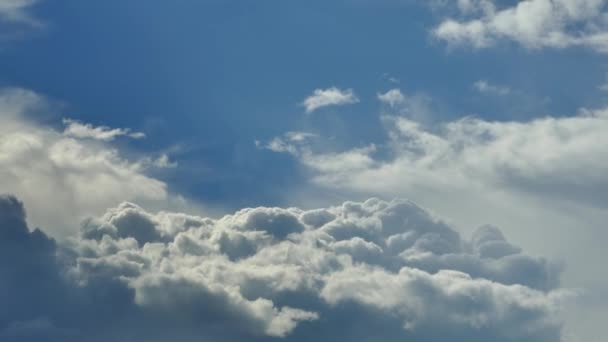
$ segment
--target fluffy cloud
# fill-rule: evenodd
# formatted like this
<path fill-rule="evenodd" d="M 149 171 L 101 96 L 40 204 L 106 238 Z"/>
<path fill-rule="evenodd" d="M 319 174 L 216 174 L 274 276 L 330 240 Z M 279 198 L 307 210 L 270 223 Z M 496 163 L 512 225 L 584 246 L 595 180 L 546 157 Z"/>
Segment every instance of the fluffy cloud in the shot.
<path fill-rule="evenodd" d="M 8 88 L 0 91 L 0 187 L 4 191 L 16 194 L 28 202 L 33 214 L 33 223 L 50 227 L 61 234 L 71 227 L 75 227 L 82 218 L 102 211 L 107 207 L 126 199 L 153 200 L 163 200 L 167 198 L 166 184 L 145 174 L 145 167 L 151 164 L 144 158 L 140 161 L 131 161 L 121 156 L 120 151 L 100 141 L 89 139 L 85 140 L 73 137 L 74 122 L 69 122 L 68 136 L 43 125 L 36 124 L 31 118 L 47 111 L 49 106 L 48 101 L 35 93 L 21 89 Z M 77 124 L 88 129 L 84 131 L 100 133 L 98 137 L 105 141 L 114 134 L 115 130 L 94 128 Z M 51 207 L 49 203 L 58 204 Z"/>
<path fill-rule="evenodd" d="M 307 97 L 302 103 L 305 108 L 307 113 L 311 113 L 320 108 L 328 106 L 337 106 L 357 103 L 360 101 L 352 89 L 347 89 L 343 90 L 335 87 L 324 89 L 316 89 L 311 96 Z"/>
<path fill-rule="evenodd" d="M 380 194 L 392 197 L 407 196 L 426 206 L 432 207 L 464 231 L 489 221 L 508 229 L 509 235 L 536 252 L 554 256 L 569 263 L 563 278 L 569 286 L 585 288 L 587 301 L 604 314 L 608 308 L 605 293 L 607 279 L 588 263 L 590 253 L 600 259 L 605 257 L 604 245 L 608 181 L 605 171 L 608 167 L 607 135 L 608 109 L 581 110 L 575 115 L 558 117 L 546 116 L 524 121 L 491 121 L 470 117 L 447 122 L 424 123 L 416 117 L 427 117 L 428 107 L 412 106 L 412 98 L 394 90 L 384 94 L 402 94 L 404 99 L 392 103 L 383 100 L 381 120 L 387 136 L 364 147 L 356 146 L 342 150 L 328 149 L 317 142 L 323 137 L 312 137 L 308 140 L 296 142 L 278 136 L 281 148 L 276 151 L 290 154 L 312 173 L 310 181 L 336 196 L 361 199 Z M 549 288 L 552 282 L 537 268 L 512 254 L 520 249 L 504 240 L 500 234 L 487 227 L 475 235 L 473 244 L 476 252 L 487 257 L 503 257 L 528 270 L 525 277 L 538 288 Z M 454 263 L 463 263 L 459 270 L 475 277 L 493 277 L 505 283 L 509 273 L 501 264 L 470 267 L 472 263 L 461 258 L 443 257 L 420 257 L 416 254 L 407 253 L 408 265 L 439 271 Z M 355 260 L 378 260 L 376 241 L 366 239 L 367 243 L 357 240 L 339 244 L 340 250 L 352 250 Z M 570 315 L 571 329 L 581 332 L 585 322 L 576 315 Z M 399 246 L 400 241 L 408 241 L 406 236 L 392 238 L 390 246 Z M 577 310 L 584 312 L 590 305 L 579 301 Z M 574 241 L 585 248 L 570 248 Z M 435 242 L 429 238 L 423 243 L 431 245 Z M 598 331 L 592 331 L 587 336 L 596 336 Z"/>
<path fill-rule="evenodd" d="M 475 48 L 486 48 L 501 40 L 510 40 L 530 49 L 551 48 L 563 48 L 573 46 L 584 46 L 603 53 L 608 52 L 608 29 L 605 10 L 606 0 L 531 0 L 519 1 L 508 7 L 497 5 L 495 1 L 487 0 L 460 0 L 456 3 L 462 15 L 456 19 L 445 19 L 433 32 L 436 37 L 447 42 L 451 45 L 469 45 Z"/>
<path fill-rule="evenodd" d="M 65 136 L 77 138 L 86 138 L 104 141 L 111 141 L 120 136 L 125 136 L 137 139 L 145 137 L 145 134 L 140 132 L 133 132 L 129 129 L 123 128 L 113 128 L 102 126 L 95 127 L 90 124 L 86 124 L 70 119 L 64 119 L 63 122 L 66 126 L 63 133 Z"/>
<path fill-rule="evenodd" d="M 313 210 L 270 208 L 251 208 L 217 219 L 168 212 L 150 213 L 131 203 L 125 203 L 85 222 L 80 235 L 58 245 L 39 230 L 30 231 L 25 224 L 25 214 L 21 203 L 12 197 L 0 197 L 0 276 L 10 282 L 2 282 L 3 303 L 15 303 L 0 307 L 0 336 L 9 341 L 61 340 L 116 341 L 135 339 L 160 342 L 169 339 L 179 342 L 205 339 L 264 341 L 279 337 L 294 341 L 317 340 L 332 341 L 340 337 L 355 341 L 366 341 L 371 339 L 425 341 L 458 337 L 475 341 L 558 341 L 562 325 L 557 317 L 562 300 L 569 294 L 556 286 L 559 269 L 545 259 L 526 255 L 508 242 L 496 227 L 481 227 L 471 240 L 465 240 L 448 225 L 411 202 L 399 200 L 388 202 L 376 199 Z"/>

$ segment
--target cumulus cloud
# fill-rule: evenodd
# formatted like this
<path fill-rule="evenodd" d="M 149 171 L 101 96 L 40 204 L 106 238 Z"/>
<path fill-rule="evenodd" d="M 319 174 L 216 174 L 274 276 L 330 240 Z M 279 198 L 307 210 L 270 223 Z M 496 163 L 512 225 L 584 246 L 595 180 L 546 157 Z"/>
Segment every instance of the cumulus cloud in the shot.
<path fill-rule="evenodd" d="M 457 6 L 461 13 L 458 17 L 445 19 L 433 31 L 434 36 L 452 45 L 467 45 L 477 48 L 486 48 L 493 45 L 501 40 L 507 40 L 515 42 L 529 49 L 554 48 L 564 48 L 574 46 L 584 46 L 603 53 L 608 52 L 608 27 L 606 21 L 606 0 L 531 0 L 519 1 L 507 6 L 503 6 L 492 0 L 458 0 Z"/>
<path fill-rule="evenodd" d="M 151 213 L 132 203 L 124 203 L 84 223 L 80 234 L 61 244 L 56 243 L 39 230 L 28 230 L 23 207 L 14 197 L 0 197 L 0 276 L 10 281 L 1 283 L 3 303 L 15 303 L 0 307 L 0 336 L 9 341 L 65 340 L 109 341 L 134 340 L 187 342 L 207 339 L 229 341 L 271 341 L 279 337 L 293 341 L 334 341 L 337 337 L 352 340 L 422 341 L 458 338 L 474 341 L 558 341 L 561 334 L 561 323 L 557 317 L 563 300 L 570 294 L 558 286 L 559 269 L 543 258 L 529 256 L 508 242 L 496 227 L 482 227 L 470 240 L 464 239 L 448 225 L 412 202 L 401 200 L 387 202 L 376 199 L 311 210 L 292 208 L 250 208 L 216 219 L 169 212 Z M 535 280 L 529 277 L 530 269 L 539 274 Z"/>
<path fill-rule="evenodd" d="M 407 196 L 426 206 L 432 207 L 464 231 L 488 221 L 501 225 L 518 241 L 537 251 L 567 260 L 566 281 L 573 286 L 584 287 L 597 309 L 606 312 L 605 290 L 607 279 L 588 264 L 590 253 L 600 258 L 605 257 L 604 239 L 605 231 L 608 178 L 604 170 L 608 169 L 608 142 L 605 133 L 608 128 L 608 110 L 604 108 L 592 110 L 582 109 L 574 115 L 554 117 L 548 116 L 518 121 L 493 121 L 470 117 L 428 124 L 416 119 L 417 110 L 410 102 L 410 97 L 400 92 L 405 99 L 401 104 L 384 103 L 380 119 L 387 133 L 368 147 L 355 146 L 339 150 L 330 150 L 312 140 L 295 143 L 278 136 L 284 147 L 275 151 L 291 154 L 300 163 L 311 171 L 310 181 L 333 195 L 359 199 L 379 194 L 392 197 Z M 487 258 L 504 257 L 516 263 L 518 247 L 503 240 L 502 235 L 488 227 L 475 234 L 472 248 Z M 340 250 L 352 250 L 356 260 L 374 260 L 379 259 L 375 241 L 354 241 L 339 244 Z M 404 255 L 415 266 L 438 271 L 445 268 L 445 261 L 458 262 L 451 258 L 421 258 L 413 251 Z M 521 265 L 528 269 L 527 277 L 540 288 L 547 288 L 543 277 L 531 280 L 544 272 Z M 388 246 L 397 246 L 410 240 L 406 235 L 393 237 Z M 491 273 L 503 280 L 495 271 L 503 266 L 483 266 L 485 277 Z M 441 244 L 429 237 L 418 244 L 442 248 Z M 580 319 L 571 314 L 572 329 L 580 332 Z M 465 273 L 477 277 L 476 271 L 468 268 Z M 579 303 L 579 310 L 584 311 L 590 306 Z M 572 241 L 576 241 L 581 248 L 570 248 Z"/>
<path fill-rule="evenodd" d="M 153 200 L 163 200 L 167 198 L 166 184 L 145 174 L 145 168 L 151 163 L 146 163 L 145 159 L 132 161 L 122 156 L 120 151 L 104 142 L 112 137 L 115 131 L 105 128 L 98 130 L 86 125 L 80 125 L 97 133 L 102 140 L 88 139 L 79 139 L 87 135 L 63 134 L 48 127 L 35 123 L 31 118 L 49 106 L 45 98 L 28 90 L 10 88 L 0 91 L 0 188 L 4 191 L 14 193 L 28 202 L 32 211 L 32 222 L 38 225 L 43 224 L 59 233 L 64 233 L 72 227 L 76 227 L 82 218 L 102 211 L 106 208 L 126 199 Z M 168 159 L 160 159 L 157 163 L 171 166 Z M 58 205 L 51 206 L 50 202 Z"/>
<path fill-rule="evenodd" d="M 65 136 L 77 138 L 86 138 L 104 141 L 111 141 L 120 136 L 125 136 L 137 139 L 144 138 L 146 134 L 139 132 L 131 132 L 131 130 L 127 128 L 112 128 L 105 126 L 98 126 L 96 127 L 90 124 L 86 124 L 70 119 L 64 119 L 63 122 L 66 126 L 63 133 Z"/>
<path fill-rule="evenodd" d="M 311 113 L 320 108 L 330 106 L 338 106 L 358 103 L 360 101 L 352 89 L 347 89 L 343 90 L 336 87 L 332 87 L 325 89 L 318 89 L 314 90 L 313 94 L 306 98 L 302 103 L 305 108 L 307 113 Z"/>

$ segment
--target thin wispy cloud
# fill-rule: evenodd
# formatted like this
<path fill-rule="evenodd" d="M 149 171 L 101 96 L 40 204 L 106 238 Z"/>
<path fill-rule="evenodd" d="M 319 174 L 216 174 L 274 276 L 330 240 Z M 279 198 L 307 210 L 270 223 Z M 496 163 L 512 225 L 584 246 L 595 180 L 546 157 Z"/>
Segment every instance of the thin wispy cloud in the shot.
<path fill-rule="evenodd" d="M 479 80 L 473 83 L 473 87 L 477 92 L 487 94 L 498 95 L 502 96 L 507 95 L 511 93 L 511 89 L 509 87 L 495 84 L 493 84 L 485 80 Z"/>
<path fill-rule="evenodd" d="M 340 106 L 358 103 L 360 101 L 352 89 L 340 89 L 336 87 L 332 87 L 325 89 L 318 89 L 314 90 L 313 94 L 305 99 L 301 105 L 305 107 L 306 113 L 311 113 L 317 110 L 317 109 L 329 106 Z"/>
<path fill-rule="evenodd" d="M 384 93 L 378 93 L 377 96 L 378 100 L 392 107 L 404 103 L 406 99 L 400 89 L 392 89 Z"/>
<path fill-rule="evenodd" d="M 64 126 L 66 126 L 63 133 L 65 136 L 86 139 L 86 138 L 91 139 L 105 141 L 111 141 L 118 137 L 123 136 L 138 139 L 144 138 L 145 134 L 141 132 L 132 132 L 131 129 L 125 128 L 112 128 L 105 126 L 95 126 L 70 119 L 63 119 Z"/>
<path fill-rule="evenodd" d="M 33 18 L 29 11 L 32 6 L 38 3 L 38 0 L 0 0 L 0 21 L 4 22 L 13 23 L 36 24 L 39 22 Z"/>

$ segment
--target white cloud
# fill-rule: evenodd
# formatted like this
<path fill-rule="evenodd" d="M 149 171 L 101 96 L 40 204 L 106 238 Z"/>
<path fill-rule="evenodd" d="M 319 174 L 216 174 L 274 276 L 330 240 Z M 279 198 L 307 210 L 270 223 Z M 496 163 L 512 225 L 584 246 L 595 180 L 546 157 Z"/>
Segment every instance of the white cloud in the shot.
<path fill-rule="evenodd" d="M 79 220 L 125 199 L 154 200 L 163 200 L 167 198 L 167 185 L 163 182 L 148 176 L 144 172 L 145 163 L 128 160 L 122 156 L 119 150 L 105 144 L 102 140 L 110 140 L 118 133 L 125 134 L 126 130 L 117 131 L 106 128 L 101 129 L 79 124 L 70 121 L 70 127 L 85 127 L 79 134 L 63 134 L 50 128 L 39 125 L 27 119 L 28 114 L 33 110 L 45 107 L 47 101 L 42 97 L 28 90 L 10 88 L 0 91 L 0 188 L 5 192 L 13 193 L 21 197 L 30 206 L 32 222 L 37 225 L 44 223 L 48 227 L 54 229 L 56 233 L 63 234 L 78 225 Z M 77 139 L 73 137 L 95 137 L 102 141 Z"/>
<path fill-rule="evenodd" d="M 63 133 L 65 136 L 83 139 L 86 138 L 104 141 L 111 141 L 120 136 L 125 136 L 137 139 L 144 138 L 146 134 L 139 132 L 131 132 L 131 130 L 127 128 L 112 128 L 105 126 L 100 126 L 96 127 L 90 124 L 83 123 L 70 119 L 63 119 L 64 126 L 66 126 Z"/>
<path fill-rule="evenodd" d="M 422 125 L 398 105 L 394 110 L 398 114 L 382 114 L 388 140 L 376 141 L 375 150 L 356 147 L 336 152 L 311 143 L 291 144 L 289 152 L 312 171 L 311 181 L 332 194 L 344 194 L 349 197 L 376 195 L 401 197 L 406 196 L 434 209 L 454 222 L 464 231 L 488 221 L 499 224 L 529 249 L 559 257 L 569 264 L 564 279 L 572 286 L 586 288 L 596 310 L 608 313 L 608 303 L 605 299 L 606 278 L 598 274 L 588 262 L 590 253 L 598 258 L 606 258 L 605 248 L 598 238 L 608 238 L 604 225 L 608 217 L 605 213 L 608 189 L 608 135 L 608 109 L 582 110 L 577 115 L 558 117 L 542 117 L 527 121 L 491 121 L 469 117 L 432 125 Z M 587 336 L 598 336 L 598 330 L 580 330 L 583 325 L 577 317 L 570 317 L 575 332 Z M 359 162 L 355 165 L 341 161 L 341 156 L 354 156 Z M 509 251 L 512 247 L 504 246 L 487 253 L 497 253 L 501 250 Z M 586 311 L 588 304 L 580 303 L 576 310 Z M 576 248 L 572 247 L 572 241 L 577 241 Z"/>
<path fill-rule="evenodd" d="M 405 97 L 402 93 L 400 89 L 392 89 L 384 93 L 379 93 L 377 96 L 380 101 L 389 105 L 392 107 L 401 104 L 405 101 Z"/>
<path fill-rule="evenodd" d="M 307 113 L 311 113 L 320 108 L 328 106 L 338 106 L 358 103 L 359 100 L 352 89 L 347 89 L 343 90 L 335 87 L 324 89 L 316 89 L 311 96 L 307 97 L 302 103 L 305 108 Z"/>
<path fill-rule="evenodd" d="M 293 145 L 282 150 L 290 151 L 304 163 L 319 172 L 316 181 L 331 187 L 343 187 L 394 194 L 397 188 L 403 191 L 419 186 L 430 187 L 438 191 L 463 187 L 473 187 L 516 189 L 536 194 L 550 193 L 560 197 L 592 200 L 591 196 L 601 196 L 599 190 L 608 188 L 608 178 L 604 172 L 608 167 L 608 152 L 604 147 L 608 142 L 608 109 L 592 111 L 583 110 L 578 116 L 558 118 L 548 117 L 525 122 L 495 122 L 469 118 L 443 124 L 433 131 L 427 130 L 418 123 L 403 116 L 382 116 L 390 139 L 387 144 L 393 157 L 387 160 L 377 159 L 373 156 L 374 149 L 355 149 L 329 154 L 311 151 L 307 144 Z M 349 163 L 341 163 L 335 158 L 339 156 L 357 156 L 357 160 L 365 161 L 352 168 Z M 335 167 L 325 167 L 328 161 L 334 161 Z"/>
<path fill-rule="evenodd" d="M 322 170 L 330 172 L 345 172 L 366 169 L 374 165 L 374 160 L 369 156 L 377 149 L 374 144 L 339 153 L 321 154 L 315 154 L 309 146 L 309 140 L 316 135 L 307 135 L 305 139 L 293 139 L 289 132 L 280 137 L 275 137 L 265 145 L 257 140 L 257 146 L 271 151 L 288 153 L 296 157 L 304 164 L 320 171 Z"/>
<path fill-rule="evenodd" d="M 485 80 L 478 80 L 473 84 L 473 88 L 477 91 L 481 93 L 500 95 L 502 96 L 510 94 L 511 90 L 510 88 L 505 86 L 492 84 Z"/>
<path fill-rule="evenodd" d="M 435 36 L 451 45 L 467 45 L 477 48 L 486 48 L 493 45 L 500 40 L 510 40 L 530 49 L 553 48 L 564 48 L 574 46 L 584 46 L 603 53 L 608 53 L 608 28 L 605 9 L 606 1 L 602 0 L 529 0 L 519 1 L 510 7 L 501 7 L 488 0 L 470 0 L 457 2 L 463 16 L 456 19 L 450 18 L 443 20 L 433 32 Z"/>
<path fill-rule="evenodd" d="M 560 339 L 561 322 L 558 316 L 563 302 L 571 292 L 557 287 L 558 269 L 546 259 L 527 255 L 508 243 L 497 228 L 483 227 L 470 239 L 464 239 L 448 225 L 412 202 L 401 200 L 387 202 L 376 199 L 311 210 L 292 208 L 247 208 L 218 219 L 167 212 L 150 213 L 131 203 L 125 203 L 84 224 L 80 235 L 61 244 L 62 260 L 55 257 L 57 246 L 40 231 L 29 232 L 25 224 L 23 208 L 14 198 L 0 196 L 0 276 L 19 268 L 19 275 L 6 285 L 11 296 L 7 303 L 24 303 L 0 307 L 0 318 L 9 322 L 19 310 L 19 322 L 35 322 L 44 312 L 44 329 L 37 329 L 38 339 L 48 340 L 52 332 L 77 330 L 72 340 L 102 341 L 132 339 L 160 342 L 170 337 L 177 342 L 187 342 L 205 339 L 228 341 L 256 340 L 272 341 L 275 336 L 295 341 L 347 339 L 351 341 L 388 340 L 429 341 L 455 338 L 471 341 L 516 341 L 552 342 Z M 38 292 L 44 300 L 39 303 L 26 300 Z M 16 333 L 30 332 L 25 324 L 14 322 L 25 327 Z M 0 336 L 7 336 L 0 324 Z M 37 269 L 40 262 L 46 272 Z M 38 282 L 29 281 L 35 275 Z"/>
<path fill-rule="evenodd" d="M 162 155 L 152 161 L 152 165 L 158 168 L 176 168 L 179 164 L 175 161 L 171 161 L 168 155 L 166 154 L 162 154 Z"/>

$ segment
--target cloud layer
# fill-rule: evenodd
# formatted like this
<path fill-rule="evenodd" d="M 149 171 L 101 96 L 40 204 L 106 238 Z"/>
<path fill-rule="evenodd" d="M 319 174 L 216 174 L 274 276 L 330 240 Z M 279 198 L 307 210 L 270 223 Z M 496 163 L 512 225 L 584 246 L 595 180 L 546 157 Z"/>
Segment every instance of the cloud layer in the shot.
<path fill-rule="evenodd" d="M 131 203 L 125 203 L 85 222 L 80 235 L 59 246 L 39 230 L 30 231 L 26 226 L 23 206 L 14 197 L 0 197 L 0 277 L 7 279 L 0 294 L 5 304 L 0 309 L 0 334 L 4 341 L 114 341 L 133 340 L 164 341 L 168 338 L 176 342 L 212 339 L 227 341 L 285 339 L 294 341 L 315 340 L 328 341 L 343 337 L 353 341 L 368 341 L 373 339 L 422 341 L 461 338 L 473 341 L 558 341 L 562 327 L 556 315 L 566 292 L 557 288 L 559 269 L 545 259 L 529 256 L 508 242 L 496 227 L 481 227 L 470 240 L 464 240 L 450 227 L 411 202 L 398 200 L 389 202 L 373 199 L 361 203 L 347 202 L 339 206 L 312 210 L 272 208 L 250 208 L 216 219 L 166 212 L 150 213 Z"/>
<path fill-rule="evenodd" d="M 525 122 L 509 121 L 489 121 L 468 117 L 451 122 L 443 123 L 431 129 L 409 117 L 416 115 L 396 108 L 399 115 L 383 115 L 382 119 L 389 140 L 336 153 L 313 149 L 308 141 L 292 141 L 283 137 L 276 138 L 268 148 L 280 152 L 292 153 L 302 163 L 316 172 L 315 182 L 330 187 L 389 194 L 410 193 L 416 189 L 439 192 L 478 190 L 482 192 L 498 189 L 524 192 L 534 196 L 551 195 L 557 199 L 581 201 L 598 205 L 605 204 L 608 181 L 605 171 L 608 167 L 607 135 L 608 125 L 608 109 L 582 110 L 579 114 L 569 117 L 544 117 Z M 404 96 L 395 101 L 391 95 L 391 103 L 409 109 Z M 398 94 L 389 92 L 381 98 L 386 102 L 389 94 Z"/>
<path fill-rule="evenodd" d="M 460 0 L 456 3 L 460 13 L 456 18 L 445 19 L 433 31 L 434 36 L 452 45 L 467 45 L 476 48 L 486 48 L 493 45 L 502 40 L 512 41 L 530 49 L 551 48 L 564 48 L 574 46 L 584 46 L 603 53 L 608 52 L 608 27 L 606 19 L 606 0 L 533 0 L 515 1 L 512 5 L 502 6 L 497 1 L 487 0 Z"/>

